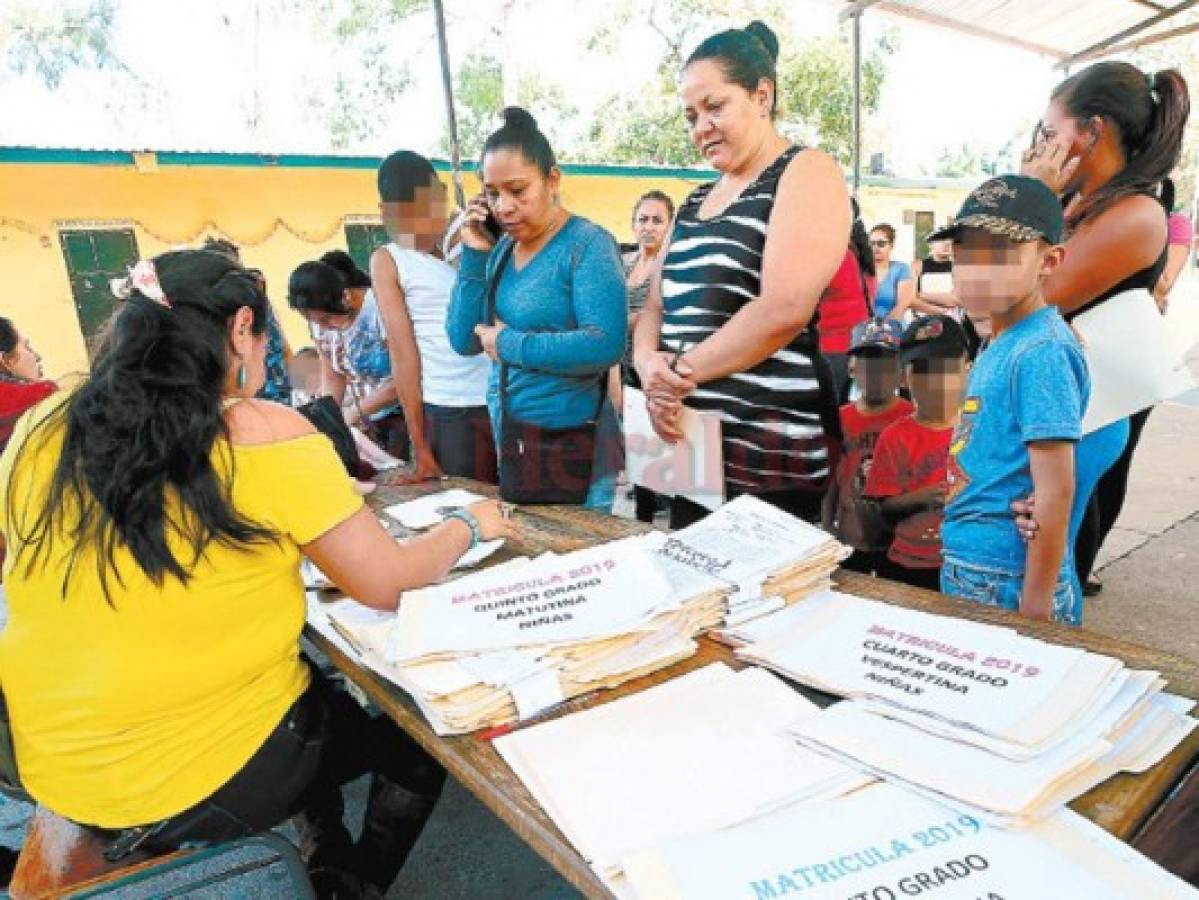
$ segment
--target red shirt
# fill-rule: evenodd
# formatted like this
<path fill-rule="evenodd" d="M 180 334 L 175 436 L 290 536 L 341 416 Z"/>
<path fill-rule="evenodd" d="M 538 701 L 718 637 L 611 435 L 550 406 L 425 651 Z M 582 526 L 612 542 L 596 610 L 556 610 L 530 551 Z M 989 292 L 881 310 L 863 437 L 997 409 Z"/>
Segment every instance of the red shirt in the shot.
<path fill-rule="evenodd" d="M 869 498 L 884 499 L 945 483 L 949 448 L 954 428 L 932 429 L 919 423 L 913 415 L 886 427 L 877 442 L 872 463 L 863 494 Z M 897 524 L 888 557 L 892 562 L 910 569 L 933 569 L 941 566 L 941 528 L 943 512 L 923 508 Z"/>
<path fill-rule="evenodd" d="M 16 422 L 24 412 L 51 394 L 57 389 L 53 381 L 27 381 L 8 378 L 0 378 L 0 453 L 6 447 Z"/>
<path fill-rule="evenodd" d="M 842 263 L 822 295 L 818 307 L 819 315 L 818 328 L 820 349 L 822 353 L 843 354 L 848 352 L 853 327 L 869 318 L 868 302 L 863 290 L 863 279 L 860 266 L 852 251 L 847 251 Z"/>
<path fill-rule="evenodd" d="M 854 402 L 841 407 L 840 414 L 843 436 L 843 451 L 838 465 L 837 482 L 840 491 L 852 490 L 854 478 L 863 466 L 871 461 L 880 433 L 890 425 L 913 414 L 914 408 L 910 401 L 897 396 L 893 407 L 882 412 L 870 415 L 862 413 Z"/>

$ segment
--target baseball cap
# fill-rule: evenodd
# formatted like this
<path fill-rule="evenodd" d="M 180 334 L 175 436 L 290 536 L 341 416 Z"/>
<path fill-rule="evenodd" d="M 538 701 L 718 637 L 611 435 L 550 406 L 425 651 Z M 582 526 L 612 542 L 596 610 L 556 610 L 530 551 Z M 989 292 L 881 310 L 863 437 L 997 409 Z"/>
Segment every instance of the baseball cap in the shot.
<path fill-rule="evenodd" d="M 1042 238 L 1052 244 L 1060 243 L 1064 226 L 1060 200 L 1044 183 L 1037 179 L 1021 175 L 1009 174 L 990 179 L 973 190 L 966 198 L 952 224 L 929 235 L 927 241 L 933 241 L 956 238 L 963 228 L 979 228 L 994 234 L 1004 236 L 1016 242 L 1025 242 Z"/>
<path fill-rule="evenodd" d="M 879 351 L 898 354 L 903 332 L 902 326 L 897 320 L 879 317 L 873 317 L 853 327 L 848 353 L 852 354 L 865 351 Z"/>
<path fill-rule="evenodd" d="M 904 332 L 901 343 L 901 361 L 905 364 L 922 359 L 953 359 L 968 355 L 968 346 L 965 333 L 961 325 L 949 315 L 927 315 L 915 318 Z"/>

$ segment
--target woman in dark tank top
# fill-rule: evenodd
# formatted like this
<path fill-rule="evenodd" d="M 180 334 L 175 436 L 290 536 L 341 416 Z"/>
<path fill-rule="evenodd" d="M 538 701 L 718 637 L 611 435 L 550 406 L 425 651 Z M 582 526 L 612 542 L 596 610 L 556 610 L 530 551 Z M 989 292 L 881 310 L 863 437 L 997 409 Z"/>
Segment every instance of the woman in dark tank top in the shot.
<path fill-rule="evenodd" d="M 850 204 L 841 170 L 827 154 L 791 146 L 774 125 L 778 41 L 767 26 L 755 21 L 749 27 L 722 32 L 702 42 L 684 66 L 681 94 L 693 144 L 721 177 L 697 189 L 680 208 L 657 282 L 652 285 L 634 337 L 634 355 L 656 432 L 667 441 L 678 440 L 677 420 L 683 406 L 717 413 L 722 423 L 726 497 L 748 492 L 812 522 L 818 519 L 840 433 L 830 367 L 819 351 L 814 327 L 817 303 L 845 255 L 850 232 Z M 676 497 L 671 510 L 671 527 L 679 527 L 707 513 L 701 506 Z"/>
<path fill-rule="evenodd" d="M 1026 157 L 1023 172 L 1041 179 L 1064 199 L 1067 231 L 1065 261 L 1045 282 L 1045 299 L 1057 306 L 1068 320 L 1132 288 L 1153 289 L 1166 262 L 1167 214 L 1173 193 L 1168 177 L 1178 163 L 1189 107 L 1187 83 L 1175 69 L 1148 75 L 1128 63 L 1103 61 L 1072 76 L 1056 87 Z M 1076 449 L 1076 492 L 1091 499 L 1085 509 L 1078 507 L 1071 524 L 1077 570 L 1087 596 L 1102 589 L 1092 572 L 1098 550 L 1122 509 L 1132 457 L 1150 409 L 1086 435 Z M 1030 526 L 1028 505 L 1018 503 L 1023 528 Z M 1140 351 L 1148 355 L 1162 350 L 1150 347 Z"/>

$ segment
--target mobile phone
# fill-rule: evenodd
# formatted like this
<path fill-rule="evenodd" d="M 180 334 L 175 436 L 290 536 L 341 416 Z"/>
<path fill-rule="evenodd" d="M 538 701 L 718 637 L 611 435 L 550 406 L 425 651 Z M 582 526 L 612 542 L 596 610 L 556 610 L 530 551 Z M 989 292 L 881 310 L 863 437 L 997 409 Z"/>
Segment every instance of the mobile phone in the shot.
<path fill-rule="evenodd" d="M 503 229 L 499 221 L 488 206 L 487 216 L 482 224 L 483 230 L 491 237 L 493 241 L 498 241 L 503 234 Z"/>

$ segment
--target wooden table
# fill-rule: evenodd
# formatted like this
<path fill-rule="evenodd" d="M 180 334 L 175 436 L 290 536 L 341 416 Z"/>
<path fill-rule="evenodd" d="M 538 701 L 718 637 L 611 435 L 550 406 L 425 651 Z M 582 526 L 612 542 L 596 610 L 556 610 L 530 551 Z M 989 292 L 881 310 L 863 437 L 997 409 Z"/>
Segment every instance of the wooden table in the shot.
<path fill-rule="evenodd" d="M 399 688 L 358 664 L 310 628 L 306 634 L 339 669 L 404 730 L 429 751 L 465 787 L 588 898 L 608 898 L 612 896 L 489 743 L 474 736 L 437 737 L 411 699 Z M 844 571 L 835 578 L 841 590 L 905 607 L 1009 626 L 1028 636 L 1080 647 L 1119 658 L 1132 667 L 1158 670 L 1169 680 L 1168 691 L 1199 698 L 1199 663 L 1080 629 L 1034 621 L 903 585 Z M 1071 806 L 1123 840 L 1130 841 L 1168 793 L 1199 756 L 1199 730 L 1157 766 L 1141 776 L 1119 774 L 1075 801 Z M 567 552 L 647 530 L 647 526 L 571 507 L 530 507 L 519 510 L 516 517 L 525 530 L 525 540 L 519 545 L 505 547 L 492 558 L 497 562 L 520 555 L 533 555 L 546 551 Z M 660 671 L 569 706 L 569 711 L 595 706 L 647 688 L 713 662 L 724 662 L 736 669 L 743 666 L 727 647 L 703 636 L 695 656 Z M 375 509 L 455 486 L 493 495 L 493 488 L 456 478 L 448 482 L 407 487 L 381 487 L 369 501 Z M 833 698 L 802 690 L 818 703 L 827 704 Z"/>

